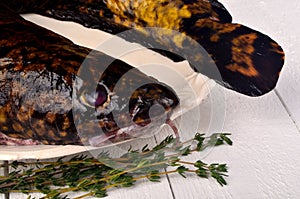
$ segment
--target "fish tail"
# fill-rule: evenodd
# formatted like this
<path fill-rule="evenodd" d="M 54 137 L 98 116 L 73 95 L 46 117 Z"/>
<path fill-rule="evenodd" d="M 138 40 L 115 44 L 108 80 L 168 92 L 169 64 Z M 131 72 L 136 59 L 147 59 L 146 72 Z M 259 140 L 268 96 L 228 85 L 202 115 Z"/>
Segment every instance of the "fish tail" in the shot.
<path fill-rule="evenodd" d="M 250 28 L 239 24 L 225 23 L 221 23 L 208 19 L 200 19 L 197 23 L 186 31 L 186 34 L 190 36 L 200 44 L 207 52 L 214 62 L 222 79 L 216 79 L 220 83 L 226 87 L 241 93 L 251 96 L 260 96 L 270 91 L 275 87 L 279 77 L 279 75 L 284 63 L 284 59 L 285 55 L 281 46 L 268 36 Z M 211 68 L 202 66 L 192 61 L 193 66 L 195 71 L 200 72 L 215 79 L 215 77 L 212 73 Z"/>

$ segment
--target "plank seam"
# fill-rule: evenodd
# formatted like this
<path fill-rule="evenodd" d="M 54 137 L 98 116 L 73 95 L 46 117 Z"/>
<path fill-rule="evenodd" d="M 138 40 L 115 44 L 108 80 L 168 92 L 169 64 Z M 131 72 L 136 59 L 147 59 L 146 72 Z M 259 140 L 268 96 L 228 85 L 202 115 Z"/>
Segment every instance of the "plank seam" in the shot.
<path fill-rule="evenodd" d="M 279 92 L 275 89 L 274 90 L 274 91 L 276 95 L 279 99 L 281 104 L 282 104 L 289 116 L 292 121 L 296 127 L 299 133 L 300 133 L 300 128 L 295 119 L 293 116 L 292 112 L 290 111 L 287 105 L 284 100 L 281 96 Z"/>
<path fill-rule="evenodd" d="M 171 190 L 172 198 L 175 199 L 176 199 L 175 196 L 172 185 L 171 184 L 171 180 L 170 182 L 169 176 L 170 175 L 166 174 L 167 181 L 169 186 L 170 192 Z M 157 145 L 158 143 L 158 141 L 156 136 L 154 134 L 154 140 Z M 166 171 L 168 170 L 164 169 L 166 173 Z"/>
<path fill-rule="evenodd" d="M 166 176 L 169 186 L 170 189 L 172 194 L 172 198 L 175 199 L 176 199 L 175 194 L 171 183 L 168 173 Z M 165 171 L 167 171 L 166 168 Z"/>

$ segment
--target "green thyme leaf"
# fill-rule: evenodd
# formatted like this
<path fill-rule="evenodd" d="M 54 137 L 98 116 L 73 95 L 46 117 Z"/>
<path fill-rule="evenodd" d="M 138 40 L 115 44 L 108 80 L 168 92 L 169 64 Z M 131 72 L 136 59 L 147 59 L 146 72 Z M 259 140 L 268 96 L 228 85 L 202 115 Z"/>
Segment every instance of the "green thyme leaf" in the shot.
<path fill-rule="evenodd" d="M 151 149 L 147 144 L 140 150 L 134 150 L 131 148 L 119 158 L 111 158 L 109 152 L 102 152 L 95 158 L 84 155 L 80 155 L 69 157 L 64 157 L 58 158 L 56 162 L 44 162 L 40 160 L 31 163 L 19 161 L 14 161 L 9 164 L 11 171 L 7 176 L 0 176 L 0 193 L 8 193 L 11 191 L 18 191 L 27 194 L 34 192 L 39 192 L 45 194 L 45 198 L 57 199 L 68 198 L 68 193 L 75 191 L 83 191 L 88 192 L 78 198 L 84 198 L 90 196 L 99 197 L 103 197 L 107 196 L 107 190 L 113 188 L 129 187 L 134 186 L 136 181 L 145 178 L 153 182 L 159 182 L 162 176 L 168 174 L 177 173 L 186 178 L 186 173 L 193 173 L 197 176 L 204 178 L 212 177 L 222 186 L 227 184 L 225 179 L 228 169 L 226 164 L 222 164 L 214 163 L 209 165 L 197 159 L 196 163 L 181 161 L 181 156 L 188 156 L 192 153 L 202 151 L 209 147 L 226 143 L 231 146 L 232 142 L 228 137 L 230 134 L 223 134 L 217 133 L 207 137 L 203 134 L 197 133 L 193 139 L 196 143 L 196 146 L 186 144 L 189 142 L 180 143 L 178 139 L 172 136 L 168 136 L 161 142 Z M 7 165 L 0 165 L 1 168 Z M 194 170 L 189 168 L 194 166 Z M 169 167 L 174 169 L 166 169 Z"/>

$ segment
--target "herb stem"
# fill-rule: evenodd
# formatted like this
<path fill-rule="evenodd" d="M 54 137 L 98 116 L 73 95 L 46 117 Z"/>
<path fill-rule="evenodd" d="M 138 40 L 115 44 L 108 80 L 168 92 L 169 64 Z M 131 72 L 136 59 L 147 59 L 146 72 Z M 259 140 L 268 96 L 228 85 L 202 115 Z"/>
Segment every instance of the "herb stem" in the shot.
<path fill-rule="evenodd" d="M 147 178 L 153 176 L 158 176 L 170 174 L 174 173 L 178 173 L 177 172 L 176 170 L 174 170 L 170 171 L 160 172 L 156 174 L 150 174 L 137 177 L 133 178 L 133 180 L 138 181 L 138 180 Z"/>
<path fill-rule="evenodd" d="M 175 173 L 177 173 L 176 169 L 171 171 L 160 172 L 156 174 L 151 174 L 139 176 L 132 179 L 132 181 L 138 181 L 142 179 L 145 179 L 151 176 L 158 176 L 170 174 Z M 122 185 L 124 184 L 122 183 L 113 183 L 115 184 L 111 184 L 106 186 L 101 189 L 103 190 L 108 190 L 108 189 Z M 81 199 L 86 197 L 91 196 L 95 193 L 93 192 L 89 192 L 89 193 L 73 198 L 76 199 Z"/>
<path fill-rule="evenodd" d="M 159 181 L 161 176 L 170 174 L 177 173 L 184 177 L 186 173 L 193 173 L 202 178 L 212 177 L 221 185 L 227 185 L 225 180 L 227 169 L 226 164 L 207 164 L 199 160 L 194 163 L 180 160 L 181 156 L 187 156 L 194 152 L 200 152 L 204 150 L 208 147 L 225 144 L 232 145 L 231 140 L 226 136 L 229 134 L 214 134 L 207 139 L 203 134 L 196 134 L 194 139 L 181 143 L 174 136 L 169 136 L 150 150 L 147 145 L 140 150 L 129 150 L 119 158 L 111 158 L 108 152 L 104 152 L 98 155 L 98 158 L 93 158 L 82 155 L 76 156 L 64 161 L 61 157 L 55 162 L 41 161 L 43 162 L 28 162 L 14 161 L 0 165 L 0 167 L 10 166 L 14 169 L 8 175 L 0 176 L 0 193 L 7 194 L 11 192 L 26 193 L 45 193 L 43 199 L 61 198 L 66 198 L 68 193 L 75 191 L 86 191 L 88 192 L 75 198 L 82 199 L 90 196 L 97 197 L 104 197 L 109 189 L 116 187 L 116 188 L 133 186 L 138 181 L 145 179 L 155 182 Z M 196 170 L 189 169 L 187 165 L 192 165 Z M 190 145 L 193 140 L 197 142 Z M 169 166 L 174 169 L 168 169 Z M 217 144 L 214 140 L 218 141 Z"/>
<path fill-rule="evenodd" d="M 88 163 L 90 164 L 103 165 L 103 163 L 98 161 L 97 159 L 93 159 L 95 160 L 91 160 L 91 162 L 82 162 L 82 160 L 75 161 L 63 162 L 45 162 L 47 161 L 43 162 L 22 162 L 22 166 L 35 165 L 47 165 L 60 166 L 76 164 L 88 164 Z M 13 163 L 7 163 L 7 166 L 13 166 Z M 0 167 L 6 167 L 6 164 L 1 164 Z M 122 159 L 124 159 L 123 157 Z M 38 170 L 37 171 L 38 173 Z"/>

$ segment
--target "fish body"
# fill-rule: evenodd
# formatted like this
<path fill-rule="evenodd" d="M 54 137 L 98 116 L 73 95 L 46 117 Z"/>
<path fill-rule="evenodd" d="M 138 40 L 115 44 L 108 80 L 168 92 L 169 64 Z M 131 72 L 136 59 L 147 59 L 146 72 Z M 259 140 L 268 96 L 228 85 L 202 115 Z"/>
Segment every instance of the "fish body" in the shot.
<path fill-rule="evenodd" d="M 282 49 L 276 42 L 266 35 L 240 24 L 231 23 L 232 17 L 222 4 L 215 0 L 90 0 L 12 0 L 1 3 L 0 24 L 1 33 L 0 68 L 1 86 L 0 101 L 0 140 L 2 144 L 22 142 L 26 144 L 87 144 L 97 145 L 107 140 L 118 140 L 127 139 L 130 133 L 134 135 L 155 128 L 165 122 L 179 102 L 172 89 L 123 62 L 116 60 L 100 52 L 91 53 L 91 49 L 81 47 L 54 33 L 24 20 L 17 15 L 24 13 L 35 13 L 61 20 L 73 21 L 88 27 L 102 30 L 119 36 L 129 41 L 137 42 L 162 54 L 176 61 L 187 60 L 194 70 L 214 79 L 223 86 L 249 96 L 260 96 L 272 90 L 275 86 L 284 62 L 284 54 Z M 198 45 L 202 46 L 214 63 L 212 64 L 200 54 L 194 51 Z M 150 117 L 149 110 L 156 105 L 163 107 L 154 110 L 154 117 Z M 148 31 L 147 27 L 157 27 L 158 31 Z M 219 76 L 215 76 L 213 67 L 216 65 Z M 100 127 L 102 131 L 100 135 L 97 131 Z M 85 67 L 81 67 L 84 62 Z"/>
<path fill-rule="evenodd" d="M 1 31 L 0 40 L 1 47 L 0 52 L 0 85 L 1 89 L 0 96 L 0 144 L 16 144 L 20 145 L 41 144 L 50 144 L 101 145 L 105 141 L 117 141 L 128 139 L 153 126 L 160 126 L 170 117 L 172 110 L 179 104 L 179 99 L 171 88 L 155 79 L 144 74 L 126 63 L 99 52 L 76 45 L 69 40 L 53 32 L 25 20 L 16 14 L 2 7 L 0 17 L 0 27 Z M 149 110 L 155 104 L 162 108 L 152 111 L 152 117 L 149 116 Z"/>
<path fill-rule="evenodd" d="M 272 90 L 276 85 L 279 75 L 284 63 L 284 53 L 282 48 L 272 39 L 268 36 L 258 31 L 252 29 L 241 24 L 232 23 L 232 17 L 222 4 L 215 0 L 125 0 L 110 0 L 106 1 L 100 0 L 63 0 L 55 1 L 41 6 L 33 12 L 43 15 L 61 20 L 73 21 L 88 27 L 102 30 L 122 37 L 128 41 L 139 43 L 156 51 L 176 61 L 181 61 L 186 59 L 194 70 L 214 79 L 223 86 L 249 96 L 260 96 Z M 204 48 L 205 52 L 201 53 L 194 51 L 200 46 Z M 155 27 L 160 29 L 156 31 L 147 27 Z M 205 54 L 209 54 L 209 59 L 205 59 Z M 211 58 L 215 63 L 210 63 Z M 23 9 L 24 13 L 29 12 Z"/>

